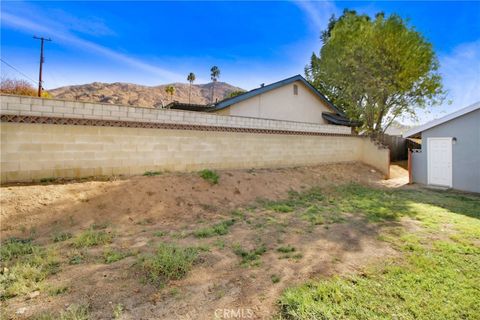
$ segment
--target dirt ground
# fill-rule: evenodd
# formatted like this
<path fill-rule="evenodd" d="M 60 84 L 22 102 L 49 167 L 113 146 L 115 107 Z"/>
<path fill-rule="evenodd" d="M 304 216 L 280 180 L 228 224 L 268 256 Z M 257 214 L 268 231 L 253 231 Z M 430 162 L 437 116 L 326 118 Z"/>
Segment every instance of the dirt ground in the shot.
<path fill-rule="evenodd" d="M 397 254 L 384 242 L 377 240 L 379 227 L 353 215 L 343 222 L 312 227 L 299 220 L 282 220 L 282 216 L 261 208 L 249 210 L 248 217 L 232 226 L 228 234 L 211 238 L 200 239 L 193 236 L 191 232 L 232 217 L 232 210 L 244 210 L 261 199 L 277 200 L 286 198 L 289 191 L 303 191 L 315 187 L 329 188 L 343 183 L 354 182 L 385 187 L 380 174 L 368 166 L 355 163 L 281 169 L 243 170 L 219 171 L 220 181 L 215 186 L 193 173 L 166 173 L 153 177 L 139 176 L 111 181 L 95 181 L 60 184 L 20 186 L 5 186 L 1 188 L 1 241 L 11 237 L 33 237 L 35 243 L 42 245 L 55 245 L 66 262 L 72 252 L 70 241 L 52 244 L 52 233 L 63 231 L 75 235 L 87 229 L 93 224 L 105 224 L 107 231 L 116 235 L 109 247 L 134 251 L 135 255 L 111 264 L 105 264 L 100 258 L 105 247 L 88 248 L 89 260 L 77 265 L 62 264 L 60 272 L 51 276 L 45 281 L 47 285 L 69 287 L 66 293 L 54 296 L 42 291 L 36 296 L 19 296 L 2 302 L 6 317 L 13 319 L 29 318 L 45 311 L 58 312 L 73 303 L 89 304 L 93 319 L 111 319 L 114 307 L 119 304 L 124 307 L 120 319 L 209 319 L 225 317 L 225 310 L 250 310 L 256 318 L 269 318 L 276 313 L 276 302 L 283 289 L 311 278 L 322 277 L 359 270 L 367 264 Z M 141 280 L 142 276 L 136 267 L 137 256 L 153 251 L 161 241 L 186 246 L 208 246 L 208 250 L 201 253 L 200 260 L 185 278 L 171 282 L 160 288 Z M 235 243 L 252 249 L 260 243 L 266 244 L 267 252 L 261 256 L 261 265 L 253 267 L 240 266 L 239 257 L 230 249 Z M 302 254 L 300 258 L 281 259 L 276 247 L 290 245 Z M 395 171 L 395 179 L 403 178 L 400 165 Z M 281 279 L 277 284 L 271 280 L 274 275 Z M 167 235 L 158 237 L 158 231 Z"/>

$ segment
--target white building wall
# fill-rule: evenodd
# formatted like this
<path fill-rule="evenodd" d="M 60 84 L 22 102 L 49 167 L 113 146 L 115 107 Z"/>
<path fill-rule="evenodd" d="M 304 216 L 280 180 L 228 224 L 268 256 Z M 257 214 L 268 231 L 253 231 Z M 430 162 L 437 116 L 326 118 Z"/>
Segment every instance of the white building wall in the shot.
<path fill-rule="evenodd" d="M 258 95 L 235 104 L 218 112 L 218 114 L 227 115 L 282 120 L 322 124 L 328 124 L 322 117 L 322 112 L 334 112 L 322 100 L 300 81 L 295 82 L 267 92 Z M 294 85 L 298 85 L 298 95 L 294 95 Z"/>

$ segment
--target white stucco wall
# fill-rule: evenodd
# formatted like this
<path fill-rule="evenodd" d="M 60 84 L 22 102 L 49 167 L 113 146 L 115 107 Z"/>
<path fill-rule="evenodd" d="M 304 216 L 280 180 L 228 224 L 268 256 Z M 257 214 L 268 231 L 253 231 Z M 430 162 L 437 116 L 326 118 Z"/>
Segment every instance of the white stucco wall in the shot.
<path fill-rule="evenodd" d="M 272 90 L 235 104 L 222 110 L 218 111 L 218 114 L 235 116 L 239 116 L 270 119 L 295 121 L 302 122 L 322 124 L 328 124 L 322 117 L 322 111 L 331 112 L 333 111 L 316 95 L 301 82 L 297 81 L 295 82 Z M 298 85 L 298 95 L 294 95 L 293 85 Z"/>

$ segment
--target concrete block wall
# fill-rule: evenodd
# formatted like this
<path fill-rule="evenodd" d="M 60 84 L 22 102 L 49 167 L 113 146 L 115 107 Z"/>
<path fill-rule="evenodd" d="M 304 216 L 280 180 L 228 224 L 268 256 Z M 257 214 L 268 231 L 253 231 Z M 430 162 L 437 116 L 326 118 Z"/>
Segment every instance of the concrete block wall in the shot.
<path fill-rule="evenodd" d="M 100 175 L 139 174 L 155 170 L 185 171 L 200 170 L 205 168 L 220 169 L 283 167 L 338 162 L 360 161 L 371 165 L 388 175 L 388 149 L 380 149 L 369 139 L 357 136 L 333 134 L 329 135 L 278 133 L 271 134 L 259 133 L 254 130 L 246 132 L 184 130 L 172 128 L 166 129 L 137 128 L 109 126 L 21 123 L 17 122 L 2 122 L 0 129 L 1 137 L 1 182 L 38 180 L 44 178 L 55 177 L 76 178 Z M 53 113 L 58 118 L 60 107 L 71 119 L 70 108 L 76 107 L 66 103 L 52 107 L 50 103 L 56 100 L 52 100 L 47 104 L 37 104 L 39 99 L 27 98 L 16 105 L 17 113 L 13 113 L 13 102 L 2 102 L 2 116 L 6 109 L 9 115 L 20 115 L 19 108 L 24 107 L 29 116 L 34 112 L 43 117 Z M 166 110 L 154 110 L 156 116 L 161 115 L 170 117 L 178 112 Z M 95 110 L 96 104 L 90 109 L 90 104 L 81 103 L 80 111 Z M 264 125 L 269 126 L 275 125 L 268 120 Z M 142 120 L 147 113 L 142 112 Z M 101 105 L 105 107 L 116 107 L 107 105 Z"/>
<path fill-rule="evenodd" d="M 117 105 L 71 101 L 30 97 L 24 97 L 9 95 L 0 95 L 0 113 L 6 115 L 14 115 L 71 118 L 125 121 L 178 124 L 193 125 L 216 126 L 236 128 L 245 128 L 279 130 L 341 134 L 351 134 L 350 127 L 297 122 L 263 119 L 234 116 L 225 116 L 208 113 L 138 107 L 123 106 Z"/>
<path fill-rule="evenodd" d="M 362 154 L 361 161 L 377 169 L 384 174 L 385 178 L 388 179 L 390 175 L 390 150 L 386 147 L 380 146 L 368 137 L 364 137 L 363 139 Z"/>

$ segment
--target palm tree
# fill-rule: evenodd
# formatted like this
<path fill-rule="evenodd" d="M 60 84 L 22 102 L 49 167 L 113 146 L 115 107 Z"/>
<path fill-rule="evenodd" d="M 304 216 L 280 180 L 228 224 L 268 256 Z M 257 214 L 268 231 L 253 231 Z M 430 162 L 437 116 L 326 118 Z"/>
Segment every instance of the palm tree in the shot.
<path fill-rule="evenodd" d="M 173 102 L 173 96 L 175 92 L 175 87 L 173 85 L 169 85 L 165 88 L 165 92 L 170 95 L 171 98 L 171 102 Z"/>
<path fill-rule="evenodd" d="M 215 84 L 220 75 L 220 70 L 217 66 L 213 66 L 210 71 L 211 71 L 211 80 L 213 81 L 212 92 L 212 96 L 211 101 L 213 104 L 214 98 L 214 94 Z"/>
<path fill-rule="evenodd" d="M 195 81 L 196 77 L 194 73 L 192 72 L 190 72 L 187 77 L 187 81 L 188 80 L 190 84 L 189 89 L 189 103 L 190 105 L 191 97 L 191 87 L 193 82 Z"/>

